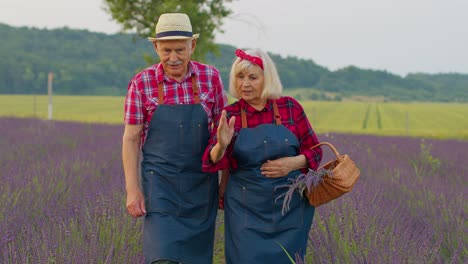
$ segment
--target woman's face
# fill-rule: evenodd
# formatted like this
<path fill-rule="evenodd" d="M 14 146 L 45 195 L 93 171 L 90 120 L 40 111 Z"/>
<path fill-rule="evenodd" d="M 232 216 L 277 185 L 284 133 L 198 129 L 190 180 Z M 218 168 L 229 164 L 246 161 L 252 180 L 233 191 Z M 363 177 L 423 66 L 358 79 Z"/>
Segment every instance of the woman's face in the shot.
<path fill-rule="evenodd" d="M 248 103 L 252 105 L 258 105 L 264 103 L 264 101 L 261 97 L 264 87 L 264 75 L 262 70 L 257 66 L 253 66 L 248 69 L 238 73 L 236 76 L 236 88 L 239 96 L 243 99 Z"/>

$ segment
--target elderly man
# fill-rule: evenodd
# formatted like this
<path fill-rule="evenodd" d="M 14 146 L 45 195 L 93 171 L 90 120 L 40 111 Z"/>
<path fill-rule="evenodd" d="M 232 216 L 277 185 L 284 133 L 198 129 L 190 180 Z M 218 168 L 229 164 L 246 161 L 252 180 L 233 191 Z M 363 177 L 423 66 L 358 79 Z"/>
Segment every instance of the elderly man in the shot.
<path fill-rule="evenodd" d="M 217 119 L 227 102 L 219 72 L 214 67 L 190 60 L 200 34 L 193 34 L 189 16 L 175 12 L 161 15 L 156 26 L 156 36 L 150 39 L 161 62 L 151 66 L 137 74 L 129 82 L 125 105 L 125 126 L 122 155 L 126 183 L 127 199 L 126 204 L 129 214 L 135 218 L 144 216 L 143 249 L 146 263 L 177 263 L 204 264 L 212 262 L 215 221 L 217 211 L 218 193 L 218 175 L 202 172 L 202 156 L 211 132 L 213 121 Z M 140 149 L 142 154 L 141 167 L 141 183 L 138 171 Z"/>

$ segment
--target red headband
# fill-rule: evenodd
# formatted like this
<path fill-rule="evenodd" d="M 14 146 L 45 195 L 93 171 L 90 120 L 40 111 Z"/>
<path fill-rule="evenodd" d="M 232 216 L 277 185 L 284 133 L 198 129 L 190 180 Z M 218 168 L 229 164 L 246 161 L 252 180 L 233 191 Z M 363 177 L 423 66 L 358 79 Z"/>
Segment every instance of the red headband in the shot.
<path fill-rule="evenodd" d="M 243 60 L 244 59 L 249 61 L 254 64 L 258 65 L 262 70 L 264 70 L 263 66 L 263 62 L 261 58 L 259 57 L 253 56 L 246 54 L 243 50 L 239 49 L 237 49 L 235 53 L 235 55 Z"/>

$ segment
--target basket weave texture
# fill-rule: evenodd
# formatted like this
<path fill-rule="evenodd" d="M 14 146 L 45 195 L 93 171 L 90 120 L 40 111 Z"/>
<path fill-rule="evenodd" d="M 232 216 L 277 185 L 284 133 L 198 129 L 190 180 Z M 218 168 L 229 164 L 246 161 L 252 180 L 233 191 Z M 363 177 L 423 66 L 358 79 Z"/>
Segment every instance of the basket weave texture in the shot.
<path fill-rule="evenodd" d="M 327 142 L 322 142 L 312 147 L 311 149 L 324 145 L 328 145 L 334 153 L 337 158 L 325 164 L 318 169 L 319 170 L 323 169 L 332 171 L 331 173 L 324 176 L 317 186 L 308 189 L 306 195 L 311 205 L 316 207 L 329 202 L 337 198 L 350 191 L 351 191 L 360 175 L 360 171 L 351 158 L 347 155 L 341 155 L 331 143 Z"/>

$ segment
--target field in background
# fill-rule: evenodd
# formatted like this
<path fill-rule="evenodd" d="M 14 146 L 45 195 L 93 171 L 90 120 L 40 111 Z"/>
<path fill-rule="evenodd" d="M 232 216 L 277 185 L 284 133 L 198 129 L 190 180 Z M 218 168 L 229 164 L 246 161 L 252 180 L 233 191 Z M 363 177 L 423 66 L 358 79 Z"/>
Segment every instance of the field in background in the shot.
<path fill-rule="evenodd" d="M 125 188 L 121 157 L 121 136 L 124 128 L 120 125 L 90 124 L 71 122 L 46 122 L 36 119 L 0 118 L 0 217 L 0 263 L 22 264 L 27 263 L 143 263 L 142 246 L 143 219 L 133 220 L 125 211 Z M 468 211 L 468 189 L 466 157 L 468 141 L 423 139 L 403 137 L 379 137 L 367 135 L 321 134 L 318 140 L 332 142 L 343 153 L 349 154 L 361 170 L 361 176 L 351 192 L 330 203 L 317 208 L 309 236 L 306 263 L 468 263 L 468 234 L 466 230 Z M 223 212 L 219 210 L 215 239 L 214 264 L 224 264 Z M 331 151 L 324 148 L 324 162 L 330 159 Z"/>
<path fill-rule="evenodd" d="M 123 123 L 123 115 L 124 97 L 108 96 L 53 96 L 53 120 L 76 121 L 94 123 L 108 123 L 112 124 Z M 29 117 L 36 117 L 42 119 L 47 119 L 48 115 L 48 96 L 43 95 L 39 96 L 27 95 L 0 95 L 0 116 Z"/>
<path fill-rule="evenodd" d="M 389 135 L 400 135 L 422 137 L 468 139 L 468 104 L 428 103 L 402 103 L 394 102 L 380 103 L 354 102 L 350 101 L 344 102 L 302 101 L 302 104 L 310 120 L 312 125 L 318 133 L 335 132 L 362 134 Z"/>
<path fill-rule="evenodd" d="M 320 101 L 300 100 L 315 130 L 319 134 L 334 132 L 361 134 L 390 135 L 403 135 L 419 137 L 444 138 L 468 139 L 468 104 L 432 103 L 367 102 L 345 101 L 341 102 L 335 101 Z M 122 123 L 124 97 L 96 96 L 53 96 L 53 119 L 87 122 L 115 123 Z M 38 117 L 36 118 L 46 119 L 48 114 L 48 96 L 16 95 L 0 95 L 0 116 Z"/>

